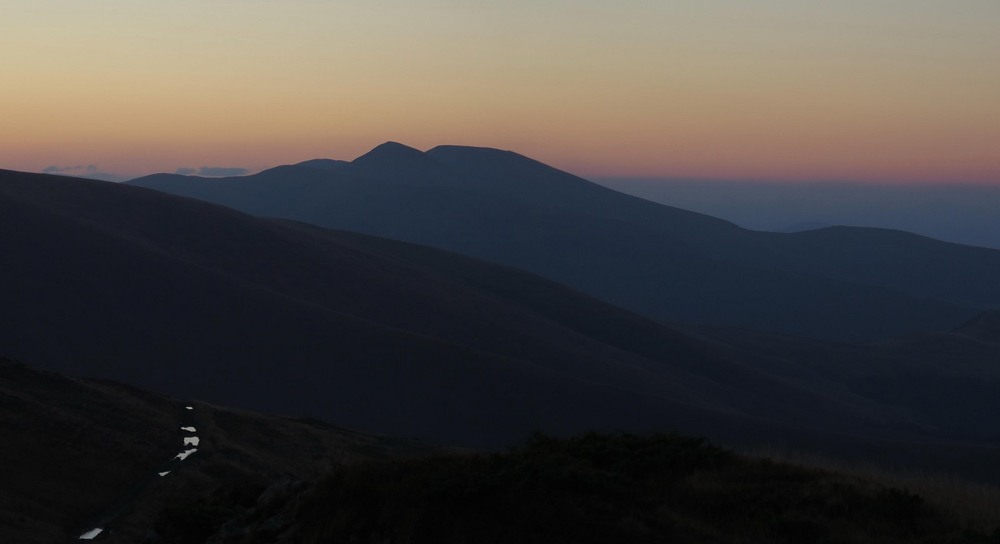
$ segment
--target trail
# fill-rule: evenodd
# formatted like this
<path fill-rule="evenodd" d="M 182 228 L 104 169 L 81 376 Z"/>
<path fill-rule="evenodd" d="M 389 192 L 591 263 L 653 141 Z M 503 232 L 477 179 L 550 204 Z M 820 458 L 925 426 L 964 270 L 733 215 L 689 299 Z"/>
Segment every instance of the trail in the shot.
<path fill-rule="evenodd" d="M 198 451 L 200 440 L 195 426 L 194 405 L 187 404 L 181 412 L 178 423 L 180 430 L 184 432 L 180 452 L 135 482 L 117 499 L 103 511 L 95 516 L 91 522 L 86 525 L 87 529 L 72 541 L 76 542 L 82 540 L 100 540 L 103 535 L 111 534 L 114 530 L 114 522 L 123 515 L 131 510 L 146 489 L 161 479 L 167 477 L 181 467 L 183 461 Z"/>

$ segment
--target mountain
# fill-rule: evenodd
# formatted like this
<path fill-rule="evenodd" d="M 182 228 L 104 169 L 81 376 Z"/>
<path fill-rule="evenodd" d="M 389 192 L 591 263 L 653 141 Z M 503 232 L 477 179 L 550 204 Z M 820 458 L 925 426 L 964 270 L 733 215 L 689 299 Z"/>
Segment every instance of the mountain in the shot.
<path fill-rule="evenodd" d="M 315 416 L 353 427 L 463 445 L 494 446 L 509 444 L 536 429 L 564 433 L 596 429 L 677 429 L 727 440 L 786 439 L 807 427 L 821 430 L 816 443 L 842 442 L 841 432 L 903 440 L 940 433 L 954 424 L 931 424 L 853 393 L 830 395 L 828 382 L 804 383 L 786 368 L 765 369 L 759 361 L 714 339 L 681 332 L 532 275 L 439 250 L 294 222 L 259 219 L 219 206 L 130 186 L 50 176 L 0 171 L 0 244 L 7 256 L 0 271 L 0 307 L 4 308 L 0 342 L 4 354 L 68 374 L 114 379 L 173 395 L 280 413 Z"/>
<path fill-rule="evenodd" d="M 716 332 L 666 326 L 533 275 L 446 251 L 284 220 L 261 219 L 212 204 L 127 185 L 0 171 L 0 243 L 5 255 L 0 271 L 0 350 L 8 356 L 71 375 L 113 379 L 173 396 L 296 416 L 309 416 L 356 428 L 466 446 L 499 448 L 538 430 L 562 435 L 591 430 L 674 430 L 702 435 L 727 443 L 784 443 L 807 449 L 890 456 L 918 464 L 951 465 L 959 451 L 967 460 L 991 453 L 1000 423 L 989 417 L 968 426 L 967 411 L 946 409 L 951 397 L 886 396 L 893 388 L 865 388 L 869 375 L 891 381 L 908 369 L 908 346 L 856 346 L 740 330 Z M 949 353 L 927 352 L 922 359 L 971 406 L 993 407 L 996 397 L 989 380 L 948 382 L 953 364 Z M 993 360 L 969 359 L 963 368 L 988 376 Z"/>
<path fill-rule="evenodd" d="M 0 245 L 6 254 L 0 273 L 0 347 L 6 355 L 64 373 L 113 379 L 177 396 L 294 415 L 311 415 L 358 428 L 467 445 L 498 446 L 523 437 L 535 429 L 564 433 L 599 428 L 712 430 L 721 436 L 743 434 L 749 427 L 780 436 L 786 426 L 824 421 L 834 428 L 863 427 L 866 418 L 841 402 L 821 397 L 717 354 L 715 346 L 529 274 L 435 250 L 301 224 L 260 219 L 214 205 L 134 187 L 50 176 L 0 172 Z"/>
<path fill-rule="evenodd" d="M 422 152 L 391 141 L 350 162 L 318 160 L 277 168 L 242 178 L 209 179 L 162 174 L 131 180 L 130 184 L 223 204 L 254 215 L 284 218 L 438 247 L 533 272 L 625 308 L 662 321 L 743 327 L 833 340 L 869 341 L 914 331 L 950 329 L 986 309 L 1000 307 L 1000 251 L 950 244 L 897 231 L 840 227 L 788 234 L 750 231 L 721 220 L 621 194 L 509 151 L 444 145 Z"/>

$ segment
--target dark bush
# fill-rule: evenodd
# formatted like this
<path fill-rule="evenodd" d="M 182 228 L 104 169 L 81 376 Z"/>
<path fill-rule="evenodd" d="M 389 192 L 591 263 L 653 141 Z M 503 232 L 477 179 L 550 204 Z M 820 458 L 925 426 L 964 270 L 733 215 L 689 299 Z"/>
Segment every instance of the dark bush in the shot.
<path fill-rule="evenodd" d="M 337 467 L 321 481 L 281 503 L 269 506 L 265 518 L 280 519 L 284 538 L 303 543 L 520 543 L 752 543 L 829 543 L 992 542 L 988 535 L 963 530 L 957 522 L 931 510 L 919 495 L 830 472 L 738 456 L 699 439 L 670 434 L 642 436 L 590 434 L 563 440 L 537 434 L 522 446 L 501 454 L 438 454 L 422 458 L 358 462 Z M 172 512 L 167 518 L 176 534 L 200 536 L 235 510 L 212 500 Z M 251 535 L 239 542 L 266 542 Z"/>

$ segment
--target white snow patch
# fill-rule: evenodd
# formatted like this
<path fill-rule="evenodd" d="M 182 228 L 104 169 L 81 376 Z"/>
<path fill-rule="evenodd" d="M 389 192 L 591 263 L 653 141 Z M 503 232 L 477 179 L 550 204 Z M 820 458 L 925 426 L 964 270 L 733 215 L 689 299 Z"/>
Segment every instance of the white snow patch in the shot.
<path fill-rule="evenodd" d="M 187 450 L 186 450 L 176 455 L 175 458 L 180 460 L 182 461 L 192 454 L 197 451 L 197 448 L 192 448 Z"/>
<path fill-rule="evenodd" d="M 103 528 L 94 528 L 82 534 L 78 539 L 81 540 L 92 540 L 98 536 L 102 531 L 103 533 Z"/>
<path fill-rule="evenodd" d="M 170 473 L 170 471 L 163 471 L 165 472 L 160 472 L 158 473 L 160 477 L 164 477 Z"/>
<path fill-rule="evenodd" d="M 199 437 L 184 437 L 184 443 L 185 447 L 187 445 L 198 446 L 200 441 Z"/>
<path fill-rule="evenodd" d="M 192 410 L 195 408 L 192 406 L 186 406 L 185 408 L 188 410 Z"/>
<path fill-rule="evenodd" d="M 181 427 L 181 430 L 194 433 L 195 431 L 196 433 L 196 428 L 192 426 L 189 426 L 185 427 Z"/>

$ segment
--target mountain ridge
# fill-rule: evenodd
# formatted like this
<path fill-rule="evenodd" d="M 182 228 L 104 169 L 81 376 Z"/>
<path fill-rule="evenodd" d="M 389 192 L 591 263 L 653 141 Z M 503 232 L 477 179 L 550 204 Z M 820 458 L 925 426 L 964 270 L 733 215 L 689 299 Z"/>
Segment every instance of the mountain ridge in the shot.
<path fill-rule="evenodd" d="M 436 247 L 526 270 L 661 321 L 744 327 L 845 341 L 868 341 L 913 331 L 951 328 L 984 309 L 1000 307 L 1000 289 L 991 278 L 1000 276 L 1000 251 L 966 248 L 926 239 L 854 228 L 838 228 L 789 234 L 754 232 L 709 216 L 661 205 L 617 192 L 510 151 L 447 145 L 424 152 L 390 142 L 359 158 L 364 168 L 345 162 L 335 171 L 305 173 L 269 170 L 255 176 L 194 182 L 155 177 L 139 178 L 131 184 L 208 200 L 260 216 L 279 217 Z M 405 166 L 378 158 L 405 154 Z"/>

